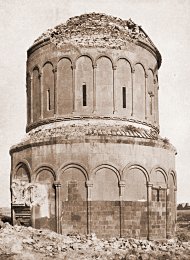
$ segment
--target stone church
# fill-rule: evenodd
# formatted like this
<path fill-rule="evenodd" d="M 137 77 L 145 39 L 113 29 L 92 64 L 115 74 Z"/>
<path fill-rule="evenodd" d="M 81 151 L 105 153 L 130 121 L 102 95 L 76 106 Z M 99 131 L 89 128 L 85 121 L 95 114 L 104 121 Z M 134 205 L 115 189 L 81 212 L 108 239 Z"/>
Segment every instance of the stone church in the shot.
<path fill-rule="evenodd" d="M 176 151 L 167 138 L 162 138 L 159 134 L 159 123 L 158 92 L 159 88 L 158 73 L 161 63 L 161 56 L 158 50 L 143 29 L 131 20 L 124 20 L 104 14 L 91 13 L 70 18 L 67 22 L 50 29 L 37 39 L 27 52 L 26 84 L 27 98 L 27 118 L 26 135 L 21 142 L 10 149 L 11 161 L 11 192 L 12 218 L 13 224 L 18 224 L 40 228 L 46 228 L 63 234 L 74 233 L 86 234 L 95 233 L 99 237 L 109 238 L 114 236 L 150 239 L 163 239 L 173 237 L 175 233 L 176 211 L 176 183 L 175 160 Z"/>

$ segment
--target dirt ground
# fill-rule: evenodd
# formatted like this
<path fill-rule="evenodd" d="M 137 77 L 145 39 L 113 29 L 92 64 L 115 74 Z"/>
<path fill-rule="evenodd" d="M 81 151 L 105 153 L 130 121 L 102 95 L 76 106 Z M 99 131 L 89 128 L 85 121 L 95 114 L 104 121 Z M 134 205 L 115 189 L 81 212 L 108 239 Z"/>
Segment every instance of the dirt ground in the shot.
<path fill-rule="evenodd" d="M 51 259 L 74 260 L 89 260 L 93 259 L 112 260 L 125 260 L 129 259 L 133 260 L 137 259 L 141 260 L 156 259 L 181 259 L 190 259 L 190 212 L 185 212 L 178 213 L 177 238 L 165 241 L 152 241 L 113 237 L 111 240 L 98 239 L 95 234 L 87 236 L 76 234 L 61 235 L 47 230 L 37 230 L 30 227 L 16 226 L 11 226 L 10 224 L 1 222 L 0 237 L 0 260 L 47 260 Z"/>

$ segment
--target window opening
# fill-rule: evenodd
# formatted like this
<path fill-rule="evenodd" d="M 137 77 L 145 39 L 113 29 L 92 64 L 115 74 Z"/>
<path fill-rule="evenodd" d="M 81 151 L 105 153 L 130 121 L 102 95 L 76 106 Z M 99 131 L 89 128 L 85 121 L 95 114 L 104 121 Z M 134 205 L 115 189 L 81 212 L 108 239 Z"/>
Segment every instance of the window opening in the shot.
<path fill-rule="evenodd" d="M 50 93 L 50 89 L 48 89 L 47 92 L 47 110 L 51 110 L 51 106 Z"/>
<path fill-rule="evenodd" d="M 126 87 L 123 87 L 122 90 L 123 104 L 123 108 L 126 108 Z"/>
<path fill-rule="evenodd" d="M 160 200 L 160 191 L 161 190 L 157 189 L 157 197 L 156 195 L 157 199 L 157 202 L 161 201 Z"/>
<path fill-rule="evenodd" d="M 86 83 L 83 83 L 82 87 L 83 97 L 83 106 L 87 106 L 87 98 L 86 87 Z"/>

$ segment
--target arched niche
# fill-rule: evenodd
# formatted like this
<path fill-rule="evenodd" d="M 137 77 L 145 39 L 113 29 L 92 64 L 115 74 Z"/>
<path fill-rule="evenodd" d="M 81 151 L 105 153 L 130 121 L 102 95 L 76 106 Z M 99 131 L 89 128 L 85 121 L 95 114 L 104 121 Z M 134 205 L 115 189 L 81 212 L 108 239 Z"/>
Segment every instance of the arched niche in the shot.
<path fill-rule="evenodd" d="M 123 59 L 119 59 L 117 63 L 116 76 L 116 109 L 119 113 L 123 115 L 130 116 L 132 111 L 132 87 L 131 72 L 131 68 L 130 64 L 127 60 Z"/>
<path fill-rule="evenodd" d="M 149 120 L 153 123 L 154 123 L 155 104 L 155 99 L 154 82 L 154 76 L 152 70 L 149 69 L 148 71 L 147 86 L 147 116 Z"/>
<path fill-rule="evenodd" d="M 139 118 L 137 119 L 144 120 L 145 118 L 145 72 L 143 66 L 140 64 L 136 64 L 135 67 L 134 79 L 133 88 L 133 113 L 134 117 Z"/>
<path fill-rule="evenodd" d="M 96 107 L 97 113 L 102 115 L 111 114 L 113 113 L 113 73 L 112 64 L 109 58 L 105 57 L 102 57 L 97 60 L 96 79 Z"/>
<path fill-rule="evenodd" d="M 73 96 L 73 83 L 71 61 L 67 58 L 63 58 L 58 62 L 57 69 L 57 105 L 58 113 L 59 115 L 63 115 L 72 113 L 73 109 L 73 101 L 74 103 Z"/>
<path fill-rule="evenodd" d="M 147 191 L 146 178 L 143 172 L 139 169 L 133 168 L 135 169 L 129 169 L 126 173 L 125 171 L 123 177 L 125 182 L 125 186 L 123 198 L 124 201 L 146 201 L 147 199 Z"/>
<path fill-rule="evenodd" d="M 41 113 L 41 91 L 40 87 L 41 89 L 40 82 L 40 74 L 38 68 L 34 68 L 33 73 L 33 120 L 34 122 L 40 119 Z"/>
<path fill-rule="evenodd" d="M 116 174 L 112 169 L 106 168 L 101 168 L 94 173 L 93 181 L 92 196 L 92 200 L 95 201 L 118 201 L 119 199 L 119 193 L 118 178 Z"/>
<path fill-rule="evenodd" d="M 85 176 L 81 170 L 77 168 L 73 167 L 67 168 L 60 173 L 61 193 L 60 191 L 61 210 L 60 208 L 61 216 L 61 230 L 62 234 L 66 234 L 73 231 L 78 232 L 82 234 L 87 234 L 87 190 L 85 184 L 86 180 Z"/>
<path fill-rule="evenodd" d="M 68 201 L 72 202 L 79 201 L 86 201 L 87 197 L 87 190 L 85 185 L 86 179 L 82 171 L 76 168 L 72 167 L 63 171 L 61 175 L 60 174 L 61 190 L 61 200 L 64 201 Z"/>
<path fill-rule="evenodd" d="M 160 170 L 159 169 L 152 171 L 150 175 L 150 181 L 153 185 L 153 187 L 157 187 L 160 188 L 158 187 L 165 188 L 166 186 L 166 181 L 164 173 Z"/>
<path fill-rule="evenodd" d="M 93 108 L 93 71 L 92 62 L 90 58 L 86 56 L 82 56 L 77 59 L 76 64 L 76 89 L 75 87 L 76 93 L 76 111 L 79 111 L 83 113 L 83 114 L 92 112 Z"/>
<path fill-rule="evenodd" d="M 43 169 L 37 173 L 36 183 L 38 188 L 38 193 L 41 198 L 38 198 L 39 203 L 35 206 L 35 228 L 47 228 L 51 230 L 56 231 L 55 207 L 55 189 L 53 184 L 54 182 L 54 178 L 52 174 L 49 170 Z"/>
<path fill-rule="evenodd" d="M 27 123 L 29 124 L 31 121 L 31 77 L 29 73 L 27 73 L 26 81 L 27 87 Z"/>
<path fill-rule="evenodd" d="M 48 63 L 46 63 L 43 68 L 42 79 L 43 97 L 43 116 L 44 118 L 49 117 L 54 115 L 54 77 L 53 68 L 52 64 Z"/>
<path fill-rule="evenodd" d="M 27 166 L 25 164 L 21 164 L 17 169 L 15 175 L 14 174 L 14 179 L 19 180 L 25 182 L 30 182 L 30 173 Z"/>

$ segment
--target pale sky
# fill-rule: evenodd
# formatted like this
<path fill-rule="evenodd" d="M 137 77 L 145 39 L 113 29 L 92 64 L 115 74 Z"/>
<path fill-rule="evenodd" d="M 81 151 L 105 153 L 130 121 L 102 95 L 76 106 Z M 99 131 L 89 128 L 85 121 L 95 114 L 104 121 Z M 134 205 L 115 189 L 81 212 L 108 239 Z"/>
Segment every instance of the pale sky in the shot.
<path fill-rule="evenodd" d="M 0 120 L 0 207 L 10 205 L 10 194 L 9 187 L 10 165 L 11 159 L 9 155 L 9 148 L 20 141 L 23 137 L 25 133 L 26 119 L 26 90 L 25 85 L 26 59 L 27 49 L 31 46 L 35 39 L 48 29 L 66 21 L 70 17 L 90 12 L 99 12 L 125 19 L 131 18 L 134 22 L 141 26 L 149 36 L 160 51 L 163 60 L 159 73 L 159 86 L 160 84 L 159 96 L 160 128 L 162 137 L 167 137 L 177 149 L 178 153 L 176 157 L 176 166 L 178 185 L 177 202 L 190 202 L 190 104 L 189 100 L 190 96 L 190 52 L 189 48 L 190 44 L 190 0 L 184 0 L 87 0 L 0 0 L 0 76 L 1 80 L 0 87 L 1 92 L 0 99 L 0 109 L 1 113 Z"/>

